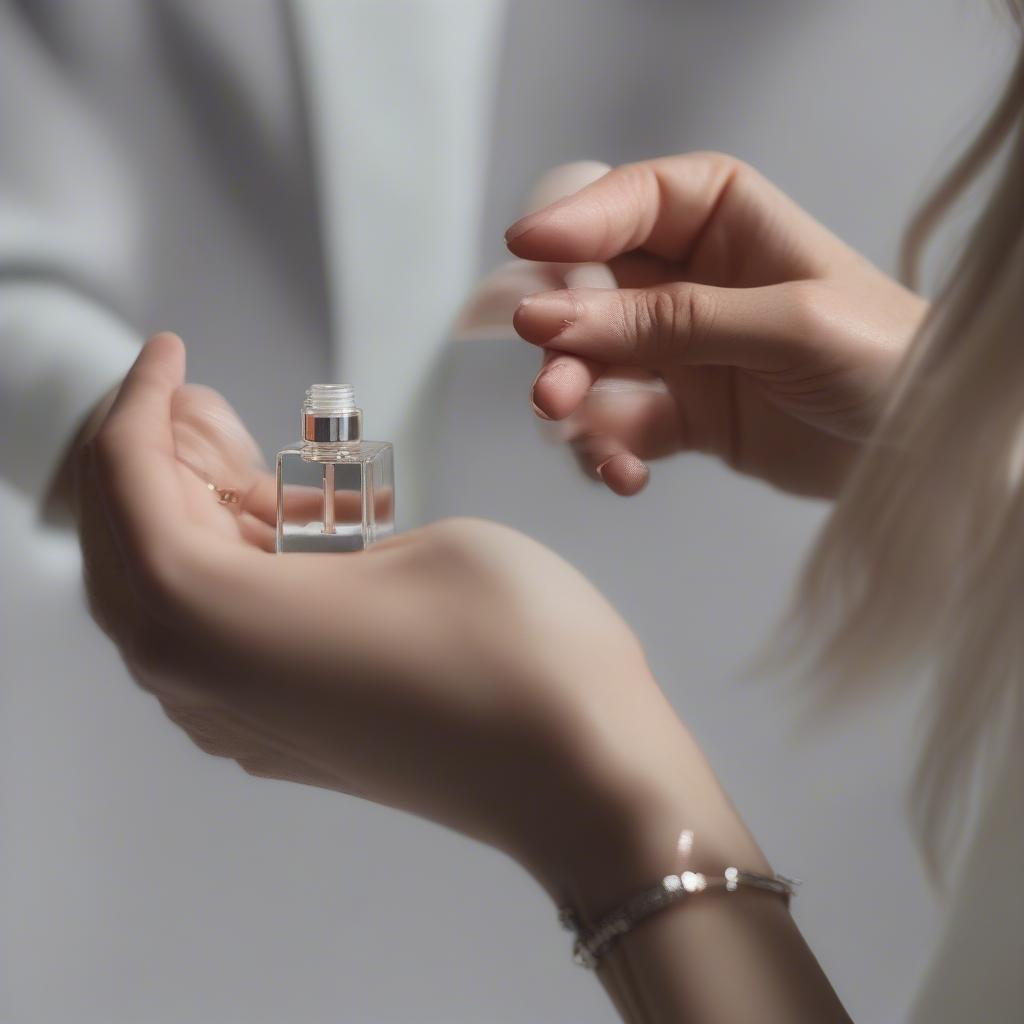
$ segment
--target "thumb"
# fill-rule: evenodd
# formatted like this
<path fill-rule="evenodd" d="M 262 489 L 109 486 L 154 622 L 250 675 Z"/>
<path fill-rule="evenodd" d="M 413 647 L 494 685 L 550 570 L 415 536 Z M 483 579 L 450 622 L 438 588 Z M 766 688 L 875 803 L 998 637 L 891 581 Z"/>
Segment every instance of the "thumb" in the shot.
<path fill-rule="evenodd" d="M 178 336 L 163 332 L 149 339 L 123 382 L 109 414 L 93 443 L 98 486 L 116 536 L 128 556 L 140 557 L 172 536 L 182 513 L 182 499 L 170 468 L 174 465 L 174 441 L 171 417 L 172 397 L 185 378 L 185 348 Z"/>
<path fill-rule="evenodd" d="M 790 364 L 802 336 L 806 335 L 807 292 L 800 281 L 759 288 L 729 289 L 681 282 L 649 289 L 567 289 L 526 297 L 512 318 L 516 331 L 528 342 L 613 365 L 639 366 L 656 370 L 675 365 L 730 365 L 754 371 L 770 371 Z"/>

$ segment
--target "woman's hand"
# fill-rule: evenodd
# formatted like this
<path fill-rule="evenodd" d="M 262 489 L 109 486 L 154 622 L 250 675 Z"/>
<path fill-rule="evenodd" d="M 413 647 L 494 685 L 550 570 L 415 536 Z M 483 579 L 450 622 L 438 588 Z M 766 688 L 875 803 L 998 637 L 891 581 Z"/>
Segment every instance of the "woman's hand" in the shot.
<path fill-rule="evenodd" d="M 349 555 L 268 554 L 274 483 L 255 463 L 253 444 L 225 403 L 212 393 L 182 386 L 185 353 L 179 339 L 165 334 L 148 343 L 82 462 L 79 520 L 93 612 L 118 644 L 135 676 L 205 751 L 236 759 L 248 772 L 336 789 L 425 816 L 496 846 L 519 860 L 558 898 L 600 909 L 676 865 L 680 830 L 696 835 L 689 862 L 718 871 L 726 860 L 764 871 L 763 857 L 722 794 L 706 762 L 654 682 L 633 632 L 583 576 L 541 546 L 508 529 L 476 521 L 446 521 Z M 240 491 L 240 507 L 220 505 L 210 483 Z"/>
<path fill-rule="evenodd" d="M 585 466 L 619 494 L 636 493 L 646 482 L 645 460 L 687 450 L 711 452 L 738 469 L 800 494 L 834 495 L 860 443 L 873 429 L 897 364 L 925 312 L 926 302 L 892 280 L 840 241 L 751 168 L 724 154 L 696 153 L 619 167 L 580 191 L 518 221 L 507 233 L 508 248 L 521 258 L 547 262 L 608 263 L 620 288 L 566 288 L 529 297 L 518 307 L 513 324 L 524 339 L 545 348 L 547 360 L 533 387 L 533 402 L 542 415 L 558 421 L 571 416 L 568 432 Z M 588 390 L 601 377 L 625 376 L 632 384 Z"/>

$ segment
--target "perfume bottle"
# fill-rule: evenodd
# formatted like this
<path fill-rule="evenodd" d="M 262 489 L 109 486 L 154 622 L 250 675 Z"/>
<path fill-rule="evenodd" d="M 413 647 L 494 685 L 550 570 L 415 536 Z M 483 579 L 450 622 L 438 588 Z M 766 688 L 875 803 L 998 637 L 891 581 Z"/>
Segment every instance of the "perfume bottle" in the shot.
<path fill-rule="evenodd" d="M 355 404 L 354 387 L 344 384 L 313 384 L 306 393 L 302 408 L 302 443 L 278 452 L 276 463 L 277 487 L 277 517 L 276 552 L 342 552 L 362 550 L 394 532 L 393 448 L 390 443 L 362 441 L 362 412 Z"/>

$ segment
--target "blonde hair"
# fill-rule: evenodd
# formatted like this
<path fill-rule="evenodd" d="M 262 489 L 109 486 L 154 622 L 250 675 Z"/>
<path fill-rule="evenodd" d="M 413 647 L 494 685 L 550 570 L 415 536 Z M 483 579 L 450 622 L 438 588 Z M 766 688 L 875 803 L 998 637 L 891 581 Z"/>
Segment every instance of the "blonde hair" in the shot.
<path fill-rule="evenodd" d="M 925 241 L 952 205 L 983 169 L 1001 164 L 999 178 L 948 281 L 908 352 L 880 426 L 849 478 L 800 580 L 792 626 L 821 694 L 832 700 L 927 669 L 930 675 L 926 733 L 911 791 L 911 814 L 932 876 L 942 879 L 959 848 L 974 794 L 986 788 L 1006 755 L 1020 756 L 1024 734 L 1024 317 L 1024 47 L 1006 89 L 975 141 L 913 220 L 906 234 L 904 267 L 911 278 Z M 1020 25 L 1021 0 L 1010 5 Z"/>

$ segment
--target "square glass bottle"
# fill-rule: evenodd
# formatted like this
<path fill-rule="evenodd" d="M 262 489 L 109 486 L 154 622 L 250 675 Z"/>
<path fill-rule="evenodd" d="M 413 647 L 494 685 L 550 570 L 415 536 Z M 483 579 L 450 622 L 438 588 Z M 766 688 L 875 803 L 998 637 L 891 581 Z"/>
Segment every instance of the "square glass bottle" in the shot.
<path fill-rule="evenodd" d="M 302 442 L 278 453 L 276 463 L 277 489 L 276 552 L 342 552 L 362 550 L 394 533 L 393 449 L 390 443 L 362 440 L 362 411 L 355 406 L 354 389 L 349 385 L 315 384 L 306 393 L 302 408 Z"/>

